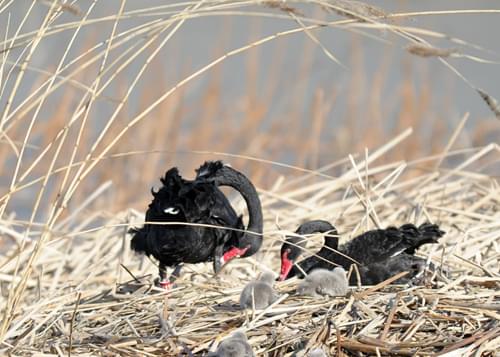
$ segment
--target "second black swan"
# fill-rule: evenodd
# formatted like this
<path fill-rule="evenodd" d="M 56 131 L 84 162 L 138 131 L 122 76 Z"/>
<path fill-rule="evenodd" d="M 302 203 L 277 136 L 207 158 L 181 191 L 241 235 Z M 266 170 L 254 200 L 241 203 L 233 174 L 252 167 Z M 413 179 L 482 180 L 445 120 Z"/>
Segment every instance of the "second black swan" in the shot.
<path fill-rule="evenodd" d="M 287 238 L 281 249 L 281 268 L 280 281 L 296 275 L 300 277 L 314 269 L 319 268 L 332 270 L 339 265 L 348 270 L 352 264 L 358 263 L 362 284 L 374 285 L 402 271 L 409 271 L 408 275 L 397 282 L 401 283 L 407 282 L 421 271 L 425 263 L 424 259 L 414 256 L 415 250 L 427 243 L 436 243 L 445 232 L 441 231 L 437 225 L 426 222 L 418 227 L 412 224 L 406 224 L 399 227 L 393 227 L 368 231 L 353 239 L 344 245 L 339 247 L 337 230 L 328 221 L 316 220 L 302 224 L 296 231 L 297 235 L 302 235 L 316 233 L 326 233 L 324 244 L 319 252 L 295 265 L 296 261 L 300 255 L 305 244 L 304 238 L 297 236 L 292 236 Z M 351 273 L 351 284 L 355 283 L 356 275 Z"/>

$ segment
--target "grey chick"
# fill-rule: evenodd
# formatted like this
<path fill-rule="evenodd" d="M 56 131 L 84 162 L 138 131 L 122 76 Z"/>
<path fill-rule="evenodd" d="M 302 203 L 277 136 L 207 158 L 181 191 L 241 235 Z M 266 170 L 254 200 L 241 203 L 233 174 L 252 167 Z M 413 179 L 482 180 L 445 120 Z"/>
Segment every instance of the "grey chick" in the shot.
<path fill-rule="evenodd" d="M 274 278 L 274 274 L 270 272 L 263 273 L 258 280 L 248 283 L 242 291 L 240 297 L 240 305 L 243 309 L 248 308 L 263 309 L 267 307 L 277 300 L 278 296 L 276 292 L 273 287 Z"/>
<path fill-rule="evenodd" d="M 254 357 L 255 355 L 247 339 L 245 333 L 238 331 L 231 336 L 222 341 L 217 348 L 216 352 L 212 352 L 208 354 L 208 356 L 215 357 Z"/>
<path fill-rule="evenodd" d="M 310 351 L 307 356 L 310 357 L 327 357 L 327 355 L 324 351 L 324 350 L 320 348 L 316 348 L 316 349 Z"/>
<path fill-rule="evenodd" d="M 322 269 L 316 269 L 309 273 L 297 288 L 298 295 L 308 295 L 314 297 L 319 297 L 323 295 L 336 296 L 346 296 L 348 289 L 348 283 L 345 270 L 341 267 L 336 267 L 333 271 Z"/>
<path fill-rule="evenodd" d="M 297 351 L 296 351 L 290 356 L 295 357 L 328 357 L 328 353 L 327 355 L 322 348 L 317 348 L 313 349 L 308 352 L 304 349 Z"/>

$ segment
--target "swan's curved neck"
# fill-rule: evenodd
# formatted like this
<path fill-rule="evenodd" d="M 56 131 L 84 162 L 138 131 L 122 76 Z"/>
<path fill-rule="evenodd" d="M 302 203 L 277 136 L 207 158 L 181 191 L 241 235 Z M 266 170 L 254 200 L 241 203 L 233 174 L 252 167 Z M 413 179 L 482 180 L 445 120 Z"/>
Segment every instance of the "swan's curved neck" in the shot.
<path fill-rule="evenodd" d="M 326 233 L 324 237 L 324 247 L 335 249 L 339 248 L 338 247 L 338 233 L 335 227 L 331 225 L 328 221 L 320 220 L 315 220 L 304 223 L 298 228 L 296 233 L 303 235 L 317 233 Z"/>
<path fill-rule="evenodd" d="M 249 256 L 257 252 L 262 244 L 263 219 L 261 203 L 257 192 L 254 186 L 246 176 L 228 166 L 224 166 L 218 170 L 214 178 L 214 181 L 217 186 L 228 186 L 233 188 L 241 194 L 245 201 L 248 209 L 249 217 L 248 225 L 244 234 L 239 239 L 238 248 L 242 249 L 246 249 L 241 256 Z"/>

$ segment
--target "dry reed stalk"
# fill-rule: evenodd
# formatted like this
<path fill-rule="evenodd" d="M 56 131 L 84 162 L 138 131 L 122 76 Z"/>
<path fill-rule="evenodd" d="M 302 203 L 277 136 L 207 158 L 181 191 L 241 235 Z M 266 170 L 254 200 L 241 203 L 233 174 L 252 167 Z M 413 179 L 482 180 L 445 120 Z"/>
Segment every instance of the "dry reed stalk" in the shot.
<path fill-rule="evenodd" d="M 391 158 L 398 143 L 411 134 L 411 129 L 390 140 L 357 137 L 356 126 L 346 130 L 348 141 L 322 146 L 320 132 L 332 112 L 329 98 L 305 103 L 306 86 L 297 86 L 285 121 L 275 123 L 271 133 L 261 133 L 273 97 L 283 90 L 278 86 L 281 61 L 276 60 L 267 98 L 259 97 L 256 75 L 260 69 L 255 48 L 301 33 L 307 37 L 297 74 L 288 80 L 307 82 L 313 70 L 315 47 L 335 62 L 332 50 L 321 41 L 316 29 L 338 29 L 376 38 L 367 31 L 387 30 L 414 46 L 431 46 L 429 40 L 439 39 L 484 52 L 480 46 L 427 29 L 397 25 L 389 20 L 411 16 L 494 13 L 498 10 L 459 10 L 389 14 L 360 2 L 312 2 L 300 4 L 331 9 L 351 20 L 325 21 L 325 14 L 306 15 L 287 5 L 277 5 L 283 13 L 248 11 L 247 6 L 259 3 L 205 0 L 126 11 L 122 0 L 114 14 L 93 18 L 93 4 L 68 21 L 62 14 L 76 9 L 53 0 L 36 31 L 25 31 L 24 25 L 38 2 L 33 2 L 12 30 L 9 16 L 5 38 L 0 39 L 0 98 L 4 104 L 0 118 L 0 158 L 16 167 L 5 167 L 8 176 L 0 197 L 0 231 L 15 242 L 0 253 L 0 276 L 2 327 L 0 333 L 1 347 L 14 354 L 29 354 L 35 351 L 54 354 L 177 354 L 182 349 L 202 352 L 217 338 L 246 325 L 251 341 L 260 353 L 290 353 L 301 342 L 326 342 L 331 352 L 410 353 L 428 354 L 443 351 L 448 343 L 455 353 L 464 347 L 468 353 L 493 351 L 499 345 L 495 326 L 489 324 L 498 317 L 498 214 L 498 178 L 482 169 L 499 160 L 497 143 L 474 149 L 450 151 L 457 135 L 453 135 L 442 154 L 422 157 L 428 143 L 420 139 L 405 147 L 420 156 L 411 163 Z M 259 256 L 232 264 L 216 279 L 206 266 L 190 267 L 168 298 L 150 285 L 156 273 L 153 262 L 132 257 L 123 231 L 142 215 L 130 211 L 113 214 L 103 181 L 112 180 L 117 188 L 116 202 L 124 204 L 141 195 L 134 189 L 127 193 L 121 187 L 147 187 L 160 174 L 156 167 L 175 161 L 173 155 L 189 155 L 176 160 L 191 169 L 200 158 L 229 157 L 236 166 L 274 187 L 270 190 L 261 189 L 266 215 L 266 242 Z M 350 298 L 316 302 L 292 295 L 296 280 L 278 285 L 284 298 L 247 326 L 241 311 L 233 308 L 243 283 L 263 266 L 277 270 L 276 258 L 283 235 L 294 230 L 299 222 L 312 218 L 332 219 L 346 238 L 368 227 L 370 220 L 381 226 L 409 221 L 437 220 L 449 231 L 438 250 L 426 251 L 428 259 L 449 269 L 449 276 L 433 277 L 427 287 L 380 286 L 353 294 Z M 299 26 L 252 39 L 245 45 L 222 51 L 198 70 L 188 70 L 169 84 L 146 90 L 137 115 L 126 114 L 135 92 L 147 81 L 149 71 L 159 71 L 158 54 L 176 36 L 186 21 L 203 16 L 231 17 L 240 15 L 286 20 Z M 221 92 L 207 97 L 200 110 L 208 109 L 205 123 L 188 135 L 180 129 L 183 119 L 191 113 L 184 102 L 184 87 L 229 58 L 245 53 L 253 55 L 247 66 L 249 92 L 242 109 L 244 125 L 232 128 L 214 151 L 205 151 L 228 121 L 218 121 L 218 113 L 232 114 L 224 109 Z M 402 130 L 412 125 L 419 132 L 420 118 L 430 110 L 427 88 L 418 93 L 408 87 L 397 96 L 405 101 Z M 69 35 L 60 57 L 53 59 L 54 67 L 34 69 L 33 62 L 42 41 L 65 33 Z M 17 220 L 8 213 L 23 194 L 34 199 L 29 219 Z M 361 72 L 355 71 L 350 99 L 354 117 L 366 116 L 355 99 L 365 84 Z M 99 44 L 94 37 L 79 38 L 82 29 L 109 23 L 109 35 Z M 95 133 L 89 123 L 96 115 L 95 108 L 104 101 L 112 114 Z M 386 142 L 380 149 L 330 164 L 333 150 L 349 153 Z M 315 129 L 297 146 L 297 138 L 303 139 L 302 112 L 314 113 Z M 459 71 L 439 59 L 479 93 L 497 117 L 498 105 L 491 96 L 475 88 Z M 134 63 L 139 68 L 117 96 L 113 90 Z M 131 186 L 124 177 L 129 167 L 142 168 L 140 175 Z M 124 20 L 143 16 L 155 18 L 127 28 L 120 27 Z M 39 75 L 29 93 L 22 93 L 29 70 Z M 299 152 L 298 165 L 280 163 L 279 156 Z M 385 307 L 397 294 L 400 304 L 391 317 Z M 59 111 L 53 116 L 58 90 L 66 90 Z M 359 125 L 380 126 L 380 114 L 363 121 Z M 459 164 L 448 170 L 447 158 L 464 155 Z M 201 146 L 199 151 L 179 151 L 188 141 Z M 336 335 L 324 329 L 327 318 L 336 323 Z M 325 165 L 320 171 L 301 168 L 309 158 L 312 167 Z M 455 54 L 478 63 L 493 62 L 477 57 Z M 72 47 L 86 40 L 85 50 L 74 54 Z M 0 5 L 0 16 L 9 10 L 10 2 Z M 268 163 L 283 171 L 269 174 Z M 295 137 L 279 135 L 292 127 Z M 156 160 L 144 160 L 145 154 L 156 155 Z M 40 146 L 34 143 L 37 134 L 42 135 Z M 362 65 L 360 51 L 353 59 Z M 144 148 L 135 146 L 134 139 L 144 143 Z M 409 159 L 397 149 L 399 159 Z M 258 157 L 277 157 L 272 162 Z M 375 339 L 383 332 L 384 343 Z M 351 163 L 347 169 L 336 166 Z"/>
<path fill-rule="evenodd" d="M 408 52 L 417 56 L 424 57 L 449 57 L 458 52 L 458 49 L 442 49 L 430 46 L 415 44 L 417 45 L 411 45 L 406 48 Z"/>
<path fill-rule="evenodd" d="M 71 236 L 85 239 L 65 238 L 64 233 L 54 244 L 48 243 L 41 248 L 40 257 L 34 264 L 34 270 L 44 269 L 39 292 L 41 300 L 36 304 L 36 285 L 28 284 L 19 313 L 7 332 L 5 348 L 14 353 L 26 353 L 38 349 L 48 353 L 57 353 L 54 346 L 64 353 L 71 347 L 72 354 L 99 353 L 104 348 L 129 354 L 176 354 L 187 348 L 195 353 L 200 353 L 208 348 L 211 342 L 239 327 L 246 328 L 250 343 L 263 355 L 279 350 L 286 355 L 301 341 L 312 347 L 323 332 L 325 319 L 333 322 L 339 331 L 325 334 L 325 345 L 331 353 L 339 350 L 348 355 L 356 352 L 411 355 L 424 355 L 461 349 L 493 351 L 498 335 L 494 326 L 500 308 L 498 304 L 500 281 L 498 274 L 499 252 L 496 243 L 499 228 L 498 224 L 478 225 L 489 214 L 495 217 L 499 212 L 488 202 L 495 202 L 499 195 L 479 189 L 487 176 L 467 176 L 468 183 L 478 182 L 477 190 L 472 186 L 464 201 L 458 200 L 454 190 L 421 197 L 416 186 L 406 186 L 403 181 L 412 179 L 399 176 L 400 184 L 391 184 L 391 192 L 404 192 L 405 196 L 425 201 L 425 207 L 441 210 L 440 223 L 447 232 L 440 245 L 448 247 L 444 265 L 451 283 L 445 283 L 439 279 L 428 282 L 427 286 L 408 288 L 383 284 L 370 288 L 361 288 L 349 298 L 315 300 L 294 295 L 296 280 L 277 284 L 282 299 L 267 309 L 256 314 L 254 319 L 246 324 L 244 314 L 237 305 L 239 294 L 244 284 L 235 275 L 250 281 L 255 273 L 249 258 L 232 263 L 216 278 L 212 277 L 209 266 L 187 267 L 176 288 L 166 295 L 151 289 L 151 282 L 156 273 L 154 265 L 148 263 L 140 270 L 140 259 L 134 258 L 128 249 L 122 250 L 123 227 L 115 224 L 130 214 L 125 212 L 110 220 L 110 227 Z M 294 220 L 302 209 L 298 203 L 290 202 L 276 206 L 275 195 L 262 191 L 266 222 L 265 245 L 256 259 L 259 265 L 277 270 L 279 245 L 274 244 L 282 232 L 270 230 L 277 212 Z M 377 185 L 371 185 L 368 192 L 348 194 L 354 201 L 369 198 L 383 226 L 404 221 L 414 206 L 399 202 L 401 213 L 389 223 L 386 219 L 396 204 L 376 205 L 385 196 L 376 194 Z M 344 212 L 343 220 L 336 222 L 341 232 L 353 229 L 367 214 L 364 207 Z M 345 182 L 333 191 L 323 191 L 323 186 L 317 185 L 316 192 L 325 192 L 314 201 L 314 209 L 321 209 L 321 205 L 346 198 L 335 194 L 349 183 Z M 438 191 L 445 184 L 458 187 L 466 181 L 461 175 L 452 175 L 445 182 L 431 181 L 428 188 Z M 2 257 L 2 280 L 12 275 L 14 265 L 4 263 L 6 258 L 20 253 L 13 250 Z M 116 271 L 119 261 L 137 278 L 129 280 L 127 272 L 115 288 Z M 161 329 L 157 314 L 165 308 L 169 315 L 164 315 L 165 322 L 175 334 Z M 457 221 L 468 231 L 468 243 L 459 245 L 461 231 L 454 228 Z M 464 212 L 462 203 L 482 199 L 482 204 L 474 207 L 474 212 Z M 472 264 L 462 264 L 460 256 L 474 248 L 478 247 L 470 259 Z M 79 302 L 73 286 L 77 286 L 82 295 Z M 470 333 L 473 338 L 461 338 L 463 331 Z M 432 261 L 440 260 L 440 255 L 430 255 Z M 482 277 L 488 270 L 497 276 Z M 288 230 L 294 230 L 296 224 L 287 223 Z M 368 170 L 368 179 L 373 181 L 375 176 Z M 314 181 L 332 181 L 317 176 Z M 278 188 L 274 192 L 280 195 L 287 194 Z M 369 154 L 364 163 L 373 160 Z M 28 264 L 26 255 L 21 264 Z M 78 314 L 73 313 L 78 302 Z M 392 181 L 382 176 L 384 182 Z M 389 170 L 386 175 L 393 176 Z"/>

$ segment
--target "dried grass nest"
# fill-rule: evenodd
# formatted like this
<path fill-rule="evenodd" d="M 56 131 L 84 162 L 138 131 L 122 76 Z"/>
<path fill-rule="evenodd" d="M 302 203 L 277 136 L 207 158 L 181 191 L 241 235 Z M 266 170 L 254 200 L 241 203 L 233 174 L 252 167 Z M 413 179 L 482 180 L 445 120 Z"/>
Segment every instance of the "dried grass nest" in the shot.
<path fill-rule="evenodd" d="M 113 216 L 99 212 L 88 212 L 70 220 L 36 249 L 37 237 L 29 236 L 22 248 L 21 235 L 9 234 L 18 242 L 0 256 L 3 353 L 15 356 L 28 355 L 134 355 L 152 356 L 203 355 L 236 330 L 244 331 L 258 356 L 290 356 L 297 351 L 322 347 L 332 355 L 473 355 L 494 356 L 500 347 L 500 277 L 499 273 L 500 191 L 497 177 L 466 170 L 471 160 L 453 170 L 412 170 L 417 164 L 400 162 L 375 166 L 367 157 L 336 178 L 310 173 L 293 180 L 280 180 L 272 190 L 260 192 L 266 219 L 263 249 L 253 257 L 232 262 L 215 278 L 209 264 L 186 266 L 175 288 L 167 293 L 153 286 L 157 271 L 154 262 L 130 253 L 128 227 L 140 223 L 143 213 L 130 210 Z M 295 295 L 296 279 L 274 284 L 281 298 L 263 311 L 243 311 L 238 308 L 239 294 L 246 283 L 254 278 L 264 269 L 279 270 L 279 246 L 287 233 L 294 231 L 299 222 L 314 218 L 328 219 L 336 225 L 345 240 L 369 228 L 429 220 L 440 224 L 447 233 L 438 245 L 427 246 L 417 253 L 441 267 L 440 272 L 428 277 L 425 286 L 389 286 L 390 280 L 373 287 L 353 287 L 347 297 L 315 299 Z M 310 238 L 317 245 L 322 243 L 322 236 Z M 245 204 L 234 202 L 241 211 Z M 413 174 L 401 175 L 405 169 Z M 34 250 L 38 255 L 32 260 Z"/>

